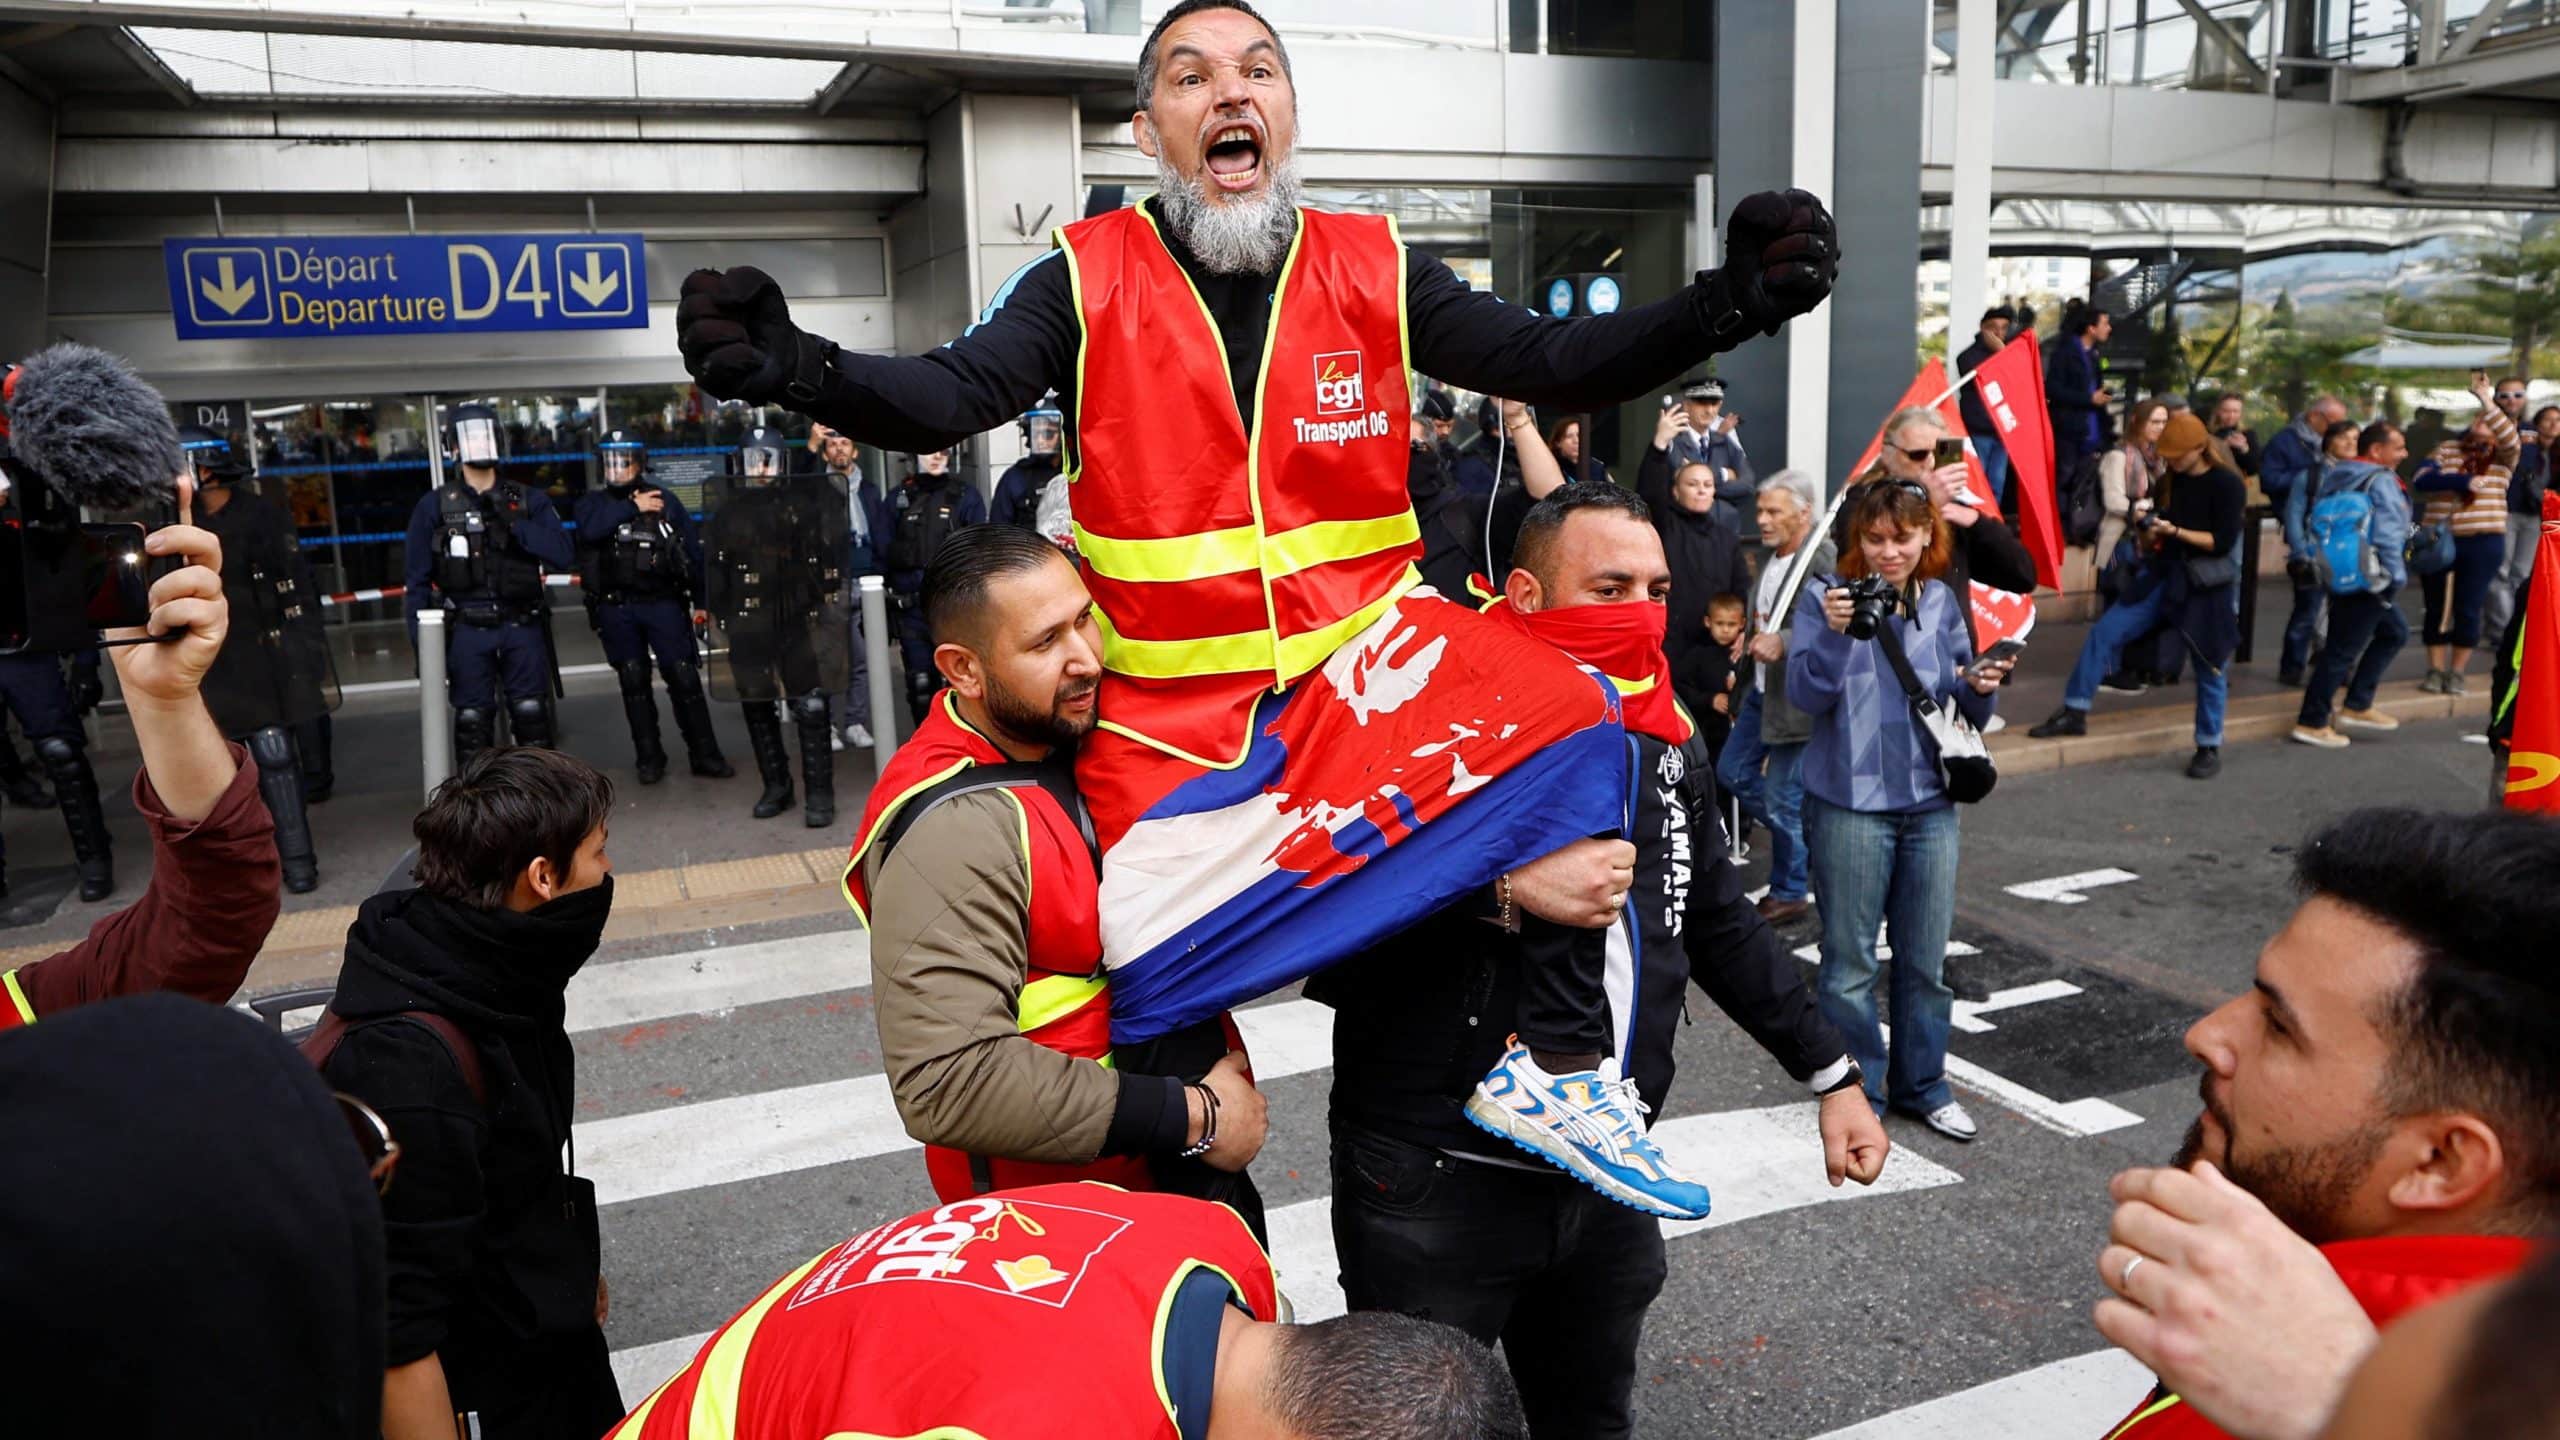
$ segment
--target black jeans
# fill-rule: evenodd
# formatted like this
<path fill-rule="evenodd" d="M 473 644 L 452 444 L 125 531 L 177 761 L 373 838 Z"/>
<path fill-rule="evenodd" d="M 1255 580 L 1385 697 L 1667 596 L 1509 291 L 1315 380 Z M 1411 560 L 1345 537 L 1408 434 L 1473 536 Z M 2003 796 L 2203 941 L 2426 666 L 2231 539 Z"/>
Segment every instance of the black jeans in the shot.
<path fill-rule="evenodd" d="M 1567 927 L 1525 913 L 1521 917 L 1520 945 L 1523 962 L 1520 998 L 1515 1019 L 1516 1034 L 1529 1050 L 1563 1055 L 1606 1054 L 1610 1048 L 1606 983 L 1606 930 Z"/>
<path fill-rule="evenodd" d="M 1605 1199 L 1557 1172 L 1485 1165 L 1336 1121 L 1332 1130 L 1333 1226 L 1344 1289 L 1351 1309 L 1397 1311 L 1454 1325 L 1488 1345 L 1500 1340 L 1537 1440 L 1603 1440 L 1634 1434 L 1632 1395 L 1644 1314 L 1665 1284 L 1666 1256 L 1659 1221 Z"/>
<path fill-rule="evenodd" d="M 2300 726 L 2317 729 L 2329 724 L 2339 685 L 2346 684 L 2345 708 L 2359 711 L 2370 709 L 2385 673 L 2407 640 L 2409 631 L 2391 592 L 2334 596 L 2329 601 L 2329 638 L 2310 674 L 2297 719 Z"/>

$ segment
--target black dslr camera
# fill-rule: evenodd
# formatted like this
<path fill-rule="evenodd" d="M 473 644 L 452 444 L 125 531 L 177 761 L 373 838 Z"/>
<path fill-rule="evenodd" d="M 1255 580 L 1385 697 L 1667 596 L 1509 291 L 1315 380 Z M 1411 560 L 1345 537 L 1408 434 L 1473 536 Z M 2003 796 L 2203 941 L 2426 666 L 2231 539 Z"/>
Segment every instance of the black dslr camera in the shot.
<path fill-rule="evenodd" d="M 1845 633 L 1857 640 L 1871 640 L 1899 603 L 1899 595 L 1892 583 L 1880 576 L 1868 575 L 1849 581 L 1845 587 L 1852 600 L 1852 612 Z"/>

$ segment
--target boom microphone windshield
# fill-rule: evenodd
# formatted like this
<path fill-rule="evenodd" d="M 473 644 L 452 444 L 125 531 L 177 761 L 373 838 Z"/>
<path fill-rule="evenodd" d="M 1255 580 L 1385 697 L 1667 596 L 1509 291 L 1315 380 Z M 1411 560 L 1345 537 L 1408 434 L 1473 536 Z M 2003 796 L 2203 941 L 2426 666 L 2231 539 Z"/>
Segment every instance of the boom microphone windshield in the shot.
<path fill-rule="evenodd" d="M 63 342 L 35 354 L 10 373 L 6 394 L 6 422 L 0 428 L 15 459 L 69 503 L 114 511 L 175 503 L 174 478 L 187 463 L 164 399 L 121 358 L 89 346 Z"/>

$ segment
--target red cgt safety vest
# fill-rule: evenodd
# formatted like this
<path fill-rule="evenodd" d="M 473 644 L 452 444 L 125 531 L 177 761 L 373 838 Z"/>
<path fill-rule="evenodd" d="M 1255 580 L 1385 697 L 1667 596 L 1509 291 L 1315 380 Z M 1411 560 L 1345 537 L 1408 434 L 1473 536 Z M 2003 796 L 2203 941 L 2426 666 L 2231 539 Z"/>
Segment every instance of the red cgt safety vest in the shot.
<path fill-rule="evenodd" d="M 1190 762 L 1221 769 L 1240 761 L 1256 696 L 1307 674 L 1419 582 L 1420 537 L 1406 487 L 1409 401 L 1404 249 L 1391 219 L 1304 211 L 1274 292 L 1250 434 L 1239 415 L 1223 340 L 1204 302 L 1141 206 L 1066 225 L 1055 233 L 1073 283 L 1081 329 L 1069 469 L 1075 540 L 1102 624 L 1102 726 Z"/>
<path fill-rule="evenodd" d="M 1204 1267 L 1224 1278 L 1237 1302 L 1262 1321 L 1279 1317 L 1272 1263 L 1237 1214 L 1220 1204 L 1088 1184 L 1046 1186 L 965 1198 L 858 1235 L 789 1274 L 710 1338 L 690 1364 L 641 1403 L 608 1440 L 805 1440 L 812 1436 L 1013 1439 L 1069 1435 L 1129 1440 L 1172 1440 L 1179 1434 L 1162 1370 L 1162 1322 L 1177 1286 Z"/>
<path fill-rule="evenodd" d="M 1019 811 L 1023 852 L 1032 884 L 1028 921 L 1029 969 L 1016 1004 L 1019 1029 L 1028 1039 L 1070 1056 L 1111 1064 L 1107 979 L 1102 972 L 1094 854 L 1078 822 L 1053 792 L 1027 776 L 995 785 Z M 874 786 L 843 875 L 845 896 L 866 928 L 871 914 L 866 857 L 899 829 L 899 819 L 911 804 L 951 793 L 945 785 L 975 768 L 1003 766 L 1016 777 L 1023 769 L 958 715 L 947 689 Z M 1153 1188 L 1151 1173 L 1140 1157 L 1112 1156 L 1078 1167 L 972 1156 L 940 1146 L 926 1147 L 926 1164 L 937 1194 L 949 1200 L 1000 1188 L 1089 1178 L 1140 1189 Z"/>

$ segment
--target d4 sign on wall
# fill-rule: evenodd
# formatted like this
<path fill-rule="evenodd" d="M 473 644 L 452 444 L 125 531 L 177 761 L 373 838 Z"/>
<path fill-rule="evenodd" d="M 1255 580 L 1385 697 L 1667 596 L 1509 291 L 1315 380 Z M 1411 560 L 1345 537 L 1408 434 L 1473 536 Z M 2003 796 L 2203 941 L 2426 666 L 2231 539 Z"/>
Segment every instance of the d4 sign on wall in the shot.
<path fill-rule="evenodd" d="M 648 324 L 643 236 L 634 233 L 544 235 L 174 238 L 163 242 L 175 331 L 182 340 L 315 338 L 338 336 L 640 328 Z"/>

